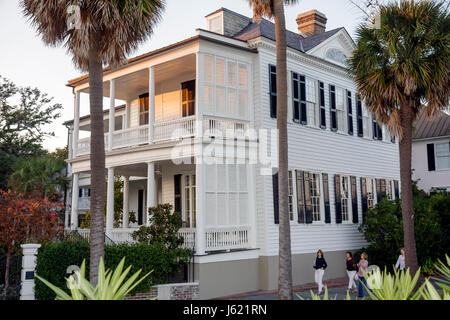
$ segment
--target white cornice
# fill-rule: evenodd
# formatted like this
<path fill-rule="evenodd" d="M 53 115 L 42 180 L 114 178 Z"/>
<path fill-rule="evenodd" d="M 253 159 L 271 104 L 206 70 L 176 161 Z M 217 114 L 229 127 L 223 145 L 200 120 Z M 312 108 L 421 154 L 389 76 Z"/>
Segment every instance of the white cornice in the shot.
<path fill-rule="evenodd" d="M 353 81 L 353 77 L 348 73 L 347 69 L 338 65 L 308 54 L 302 53 L 296 50 L 290 49 L 292 48 L 287 48 L 287 57 L 297 61 L 309 64 L 323 71 L 334 73 L 347 78 Z M 259 37 L 248 43 L 250 48 L 261 48 L 266 49 L 276 54 L 276 46 L 264 38 Z"/>

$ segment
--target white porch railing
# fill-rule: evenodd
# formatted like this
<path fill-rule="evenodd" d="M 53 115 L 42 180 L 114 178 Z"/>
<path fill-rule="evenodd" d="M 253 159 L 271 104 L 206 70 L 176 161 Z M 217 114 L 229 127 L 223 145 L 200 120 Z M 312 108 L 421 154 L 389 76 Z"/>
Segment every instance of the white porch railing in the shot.
<path fill-rule="evenodd" d="M 77 154 L 78 156 L 81 155 L 90 154 L 90 138 L 84 138 L 78 140 L 78 150 Z"/>
<path fill-rule="evenodd" d="M 195 237 L 196 229 L 190 228 L 181 228 L 178 232 L 179 236 L 181 236 L 184 238 L 184 242 L 182 246 L 182 248 L 189 248 L 191 249 L 195 247 Z"/>
<path fill-rule="evenodd" d="M 250 225 L 243 225 L 241 226 L 226 226 L 222 227 L 208 228 L 205 230 L 206 242 L 206 251 L 220 250 L 237 249 L 250 248 Z"/>
<path fill-rule="evenodd" d="M 113 137 L 113 149 L 115 148 L 126 147 L 130 146 L 143 144 L 148 143 L 148 136 L 149 128 L 148 124 L 143 126 L 136 127 L 115 131 L 114 130 Z"/>
<path fill-rule="evenodd" d="M 249 122 L 240 120 L 230 119 L 217 117 L 205 116 L 204 121 L 204 135 L 213 136 L 221 136 L 225 137 L 226 135 L 230 133 L 236 137 L 240 137 L 244 138 L 249 136 Z"/>
<path fill-rule="evenodd" d="M 160 122 L 156 122 L 154 125 L 154 142 L 190 137 L 196 135 L 196 115 L 193 116 L 185 117 L 173 120 Z"/>

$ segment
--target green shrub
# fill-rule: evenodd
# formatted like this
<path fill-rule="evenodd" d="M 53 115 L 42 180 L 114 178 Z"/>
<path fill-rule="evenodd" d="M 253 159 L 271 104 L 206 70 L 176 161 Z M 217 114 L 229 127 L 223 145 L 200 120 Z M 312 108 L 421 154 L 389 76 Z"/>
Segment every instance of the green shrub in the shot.
<path fill-rule="evenodd" d="M 153 285 L 164 283 L 169 275 L 180 271 L 180 265 L 189 261 L 191 253 L 190 249 L 174 249 L 170 250 L 162 244 L 158 243 L 151 245 L 144 243 L 137 243 L 133 244 L 105 245 L 105 268 L 112 269 L 119 264 L 122 258 L 126 257 L 127 264 L 132 265 L 130 275 L 141 269 L 144 275 L 153 270 L 153 272 L 132 291 L 132 294 L 143 291 L 148 291 Z M 68 267 L 72 265 L 81 266 L 82 261 L 86 259 L 86 273 L 89 274 L 89 244 L 87 241 L 75 240 L 65 240 L 59 242 L 49 243 L 42 246 L 38 251 L 36 270 L 36 274 L 45 279 L 57 287 L 62 288 L 69 294 L 65 278 L 69 276 L 66 272 Z M 53 300 L 56 294 L 41 281 L 36 281 L 35 294 L 37 300 Z"/>
<path fill-rule="evenodd" d="M 450 195 L 446 193 L 427 194 L 414 187 L 414 216 L 416 247 L 419 265 L 424 266 L 426 271 L 429 272 L 433 262 L 442 257 L 447 253 L 450 246 Z M 360 227 L 360 231 L 362 232 L 369 243 L 368 247 L 361 250 L 368 253 L 370 264 L 378 264 L 382 269 L 386 266 L 388 270 L 392 270 L 400 253 L 400 250 L 403 246 L 403 238 L 401 200 L 390 201 L 383 198 L 374 208 L 365 213 L 364 220 Z"/>

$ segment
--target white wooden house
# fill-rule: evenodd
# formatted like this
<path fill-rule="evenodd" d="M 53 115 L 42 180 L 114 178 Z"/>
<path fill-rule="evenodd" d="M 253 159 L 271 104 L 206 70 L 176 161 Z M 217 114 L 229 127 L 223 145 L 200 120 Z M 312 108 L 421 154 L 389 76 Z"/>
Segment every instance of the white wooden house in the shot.
<path fill-rule="evenodd" d="M 194 268 L 195 280 L 200 282 L 200 298 L 211 298 L 247 291 L 276 289 L 278 273 L 278 229 L 276 161 L 262 162 L 261 154 L 275 147 L 258 129 L 276 130 L 276 68 L 274 24 L 266 20 L 257 23 L 248 17 L 223 8 L 206 16 L 208 30 L 197 29 L 195 36 L 131 59 L 120 68 L 104 68 L 104 96 L 110 99 L 110 108 L 104 113 L 106 162 L 108 181 L 112 181 L 114 175 L 121 175 L 124 181 L 124 222 L 122 228 L 113 228 L 113 209 L 110 201 L 107 206 L 106 234 L 115 242 L 131 241 L 130 233 L 147 223 L 146 209 L 159 203 L 170 203 L 182 213 L 185 246 L 195 247 Z M 345 276 L 345 251 L 360 249 L 366 243 L 358 229 L 364 211 L 385 195 L 392 199 L 399 196 L 399 169 L 398 144 L 373 119 L 357 96 L 355 84 L 345 68 L 345 62 L 354 48 L 354 42 L 344 28 L 326 31 L 326 16 L 314 10 L 301 14 L 297 19 L 299 31 L 287 33 L 288 83 L 289 187 L 293 267 L 293 277 L 295 285 L 313 281 L 313 260 L 318 249 L 323 249 L 329 265 L 324 279 Z M 89 136 L 90 116 L 80 117 L 80 97 L 89 92 L 88 75 L 69 81 L 75 96 L 74 120 L 66 123 L 69 129 L 69 162 L 73 185 L 67 208 L 67 227 L 78 229 L 80 188 L 89 188 L 90 154 L 90 137 L 80 139 L 80 131 Z M 232 148 L 210 147 L 228 141 L 225 130 L 234 133 Z M 128 223 L 127 212 L 137 213 L 138 223 Z M 112 183 L 108 183 L 108 196 L 113 194 Z"/>

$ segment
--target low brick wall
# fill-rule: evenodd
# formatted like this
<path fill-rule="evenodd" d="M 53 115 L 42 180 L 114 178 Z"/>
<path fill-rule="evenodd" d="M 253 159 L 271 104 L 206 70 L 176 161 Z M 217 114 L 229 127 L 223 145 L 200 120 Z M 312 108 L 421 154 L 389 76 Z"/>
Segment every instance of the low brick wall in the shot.
<path fill-rule="evenodd" d="M 139 292 L 134 295 L 127 295 L 124 300 L 152 300 L 156 298 L 159 300 L 199 300 L 199 283 L 176 283 L 174 284 L 170 284 L 158 285 L 154 287 L 148 292 Z"/>

